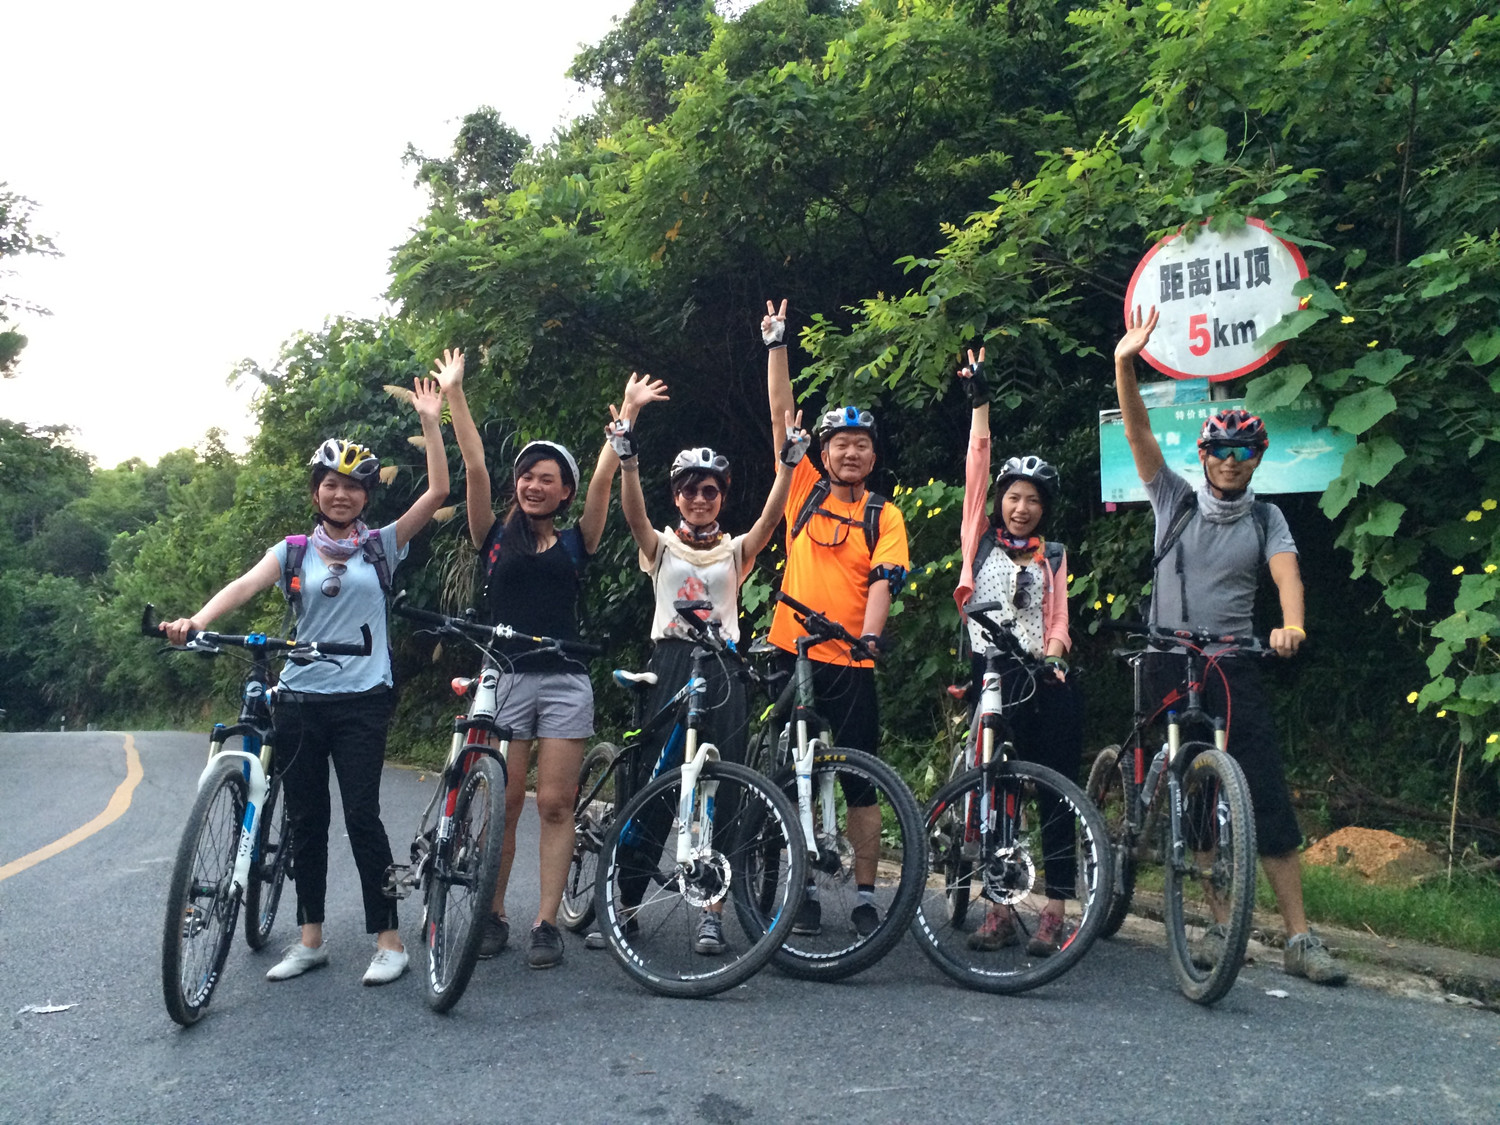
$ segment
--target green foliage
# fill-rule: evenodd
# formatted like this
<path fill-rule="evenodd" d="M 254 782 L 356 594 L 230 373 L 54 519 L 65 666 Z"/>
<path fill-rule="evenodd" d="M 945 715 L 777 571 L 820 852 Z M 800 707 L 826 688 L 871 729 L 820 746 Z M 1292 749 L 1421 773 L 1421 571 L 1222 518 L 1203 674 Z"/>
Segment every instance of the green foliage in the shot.
<path fill-rule="evenodd" d="M 33 200 L 8 190 L 5 182 L 0 181 L 0 280 L 14 275 L 15 271 L 9 267 L 8 260 L 24 255 L 55 256 L 59 253 L 50 238 L 33 230 L 31 223 L 37 205 Z M 23 299 L 0 292 L 0 378 L 12 377 L 19 354 L 28 340 L 22 333 L 4 327 L 13 311 L 21 311 L 36 315 L 49 315 L 47 310 Z"/>

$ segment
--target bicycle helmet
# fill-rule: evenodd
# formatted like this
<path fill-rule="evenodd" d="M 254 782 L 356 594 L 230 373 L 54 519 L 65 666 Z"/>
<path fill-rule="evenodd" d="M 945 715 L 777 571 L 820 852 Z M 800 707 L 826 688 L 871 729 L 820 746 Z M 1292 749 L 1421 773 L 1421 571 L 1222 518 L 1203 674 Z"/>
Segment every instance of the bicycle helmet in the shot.
<path fill-rule="evenodd" d="M 1246 446 L 1264 451 L 1269 445 L 1268 433 L 1261 418 L 1238 407 L 1219 411 L 1203 422 L 1198 441 L 1198 448 L 1205 449 L 1212 445 Z"/>
<path fill-rule="evenodd" d="M 577 462 L 567 448 L 558 443 L 542 440 L 534 440 L 523 447 L 516 458 L 513 467 L 513 475 L 518 478 L 523 471 L 522 463 L 529 460 L 528 466 L 540 460 L 552 459 L 561 465 L 565 485 L 576 494 L 578 486 L 579 474 Z"/>
<path fill-rule="evenodd" d="M 675 458 L 671 468 L 670 481 L 674 492 L 680 479 L 689 474 L 698 473 L 709 475 L 717 479 L 722 487 L 727 490 L 730 480 L 730 464 L 727 458 L 708 447 L 696 447 L 681 451 Z"/>
<path fill-rule="evenodd" d="M 823 414 L 818 424 L 817 433 L 820 442 L 825 442 L 835 433 L 847 431 L 859 431 L 867 433 L 873 442 L 877 437 L 877 429 L 874 415 L 870 411 L 864 410 L 852 405 L 848 405 L 830 410 Z"/>
<path fill-rule="evenodd" d="M 1056 503 L 1060 484 L 1060 475 L 1054 466 L 1034 454 L 1023 457 L 1011 457 L 1002 465 L 995 482 L 997 503 L 1011 483 L 1022 479 L 1033 484 L 1042 496 L 1045 510 L 1050 511 Z"/>
<path fill-rule="evenodd" d="M 313 454 L 308 464 L 314 468 L 313 481 L 314 487 L 327 472 L 335 472 L 347 476 L 368 490 L 373 487 L 379 477 L 380 466 L 378 459 L 371 450 L 347 440 L 330 438 L 324 441 Z"/>

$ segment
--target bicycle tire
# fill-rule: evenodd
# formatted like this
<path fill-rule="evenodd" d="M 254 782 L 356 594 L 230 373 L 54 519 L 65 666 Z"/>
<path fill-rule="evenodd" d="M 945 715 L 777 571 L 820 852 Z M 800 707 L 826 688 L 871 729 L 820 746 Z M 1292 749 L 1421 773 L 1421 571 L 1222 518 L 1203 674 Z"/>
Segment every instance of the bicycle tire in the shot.
<path fill-rule="evenodd" d="M 928 857 L 921 809 L 896 770 L 869 753 L 835 746 L 815 755 L 812 767 L 814 800 L 820 789 L 820 778 L 833 774 L 838 834 L 830 846 L 820 846 L 818 859 L 809 858 L 807 880 L 816 889 L 820 914 L 818 934 L 797 933 L 795 928 L 773 957 L 773 964 L 784 974 L 801 979 L 832 981 L 854 976 L 876 964 L 899 942 L 914 917 L 928 874 Z M 861 936 L 850 917 L 859 903 L 843 792 L 845 779 L 873 787 L 881 816 L 880 859 L 874 886 L 879 922 L 872 932 Z M 775 776 L 775 782 L 795 805 L 797 792 L 794 766 L 786 766 Z M 821 819 L 815 807 L 814 825 Z"/>
<path fill-rule="evenodd" d="M 1178 752 L 1192 756 L 1183 776 L 1184 862 L 1176 864 L 1169 853 L 1164 866 L 1164 916 L 1170 956 L 1181 991 L 1191 1000 L 1208 1006 L 1229 992 L 1243 964 L 1253 920 L 1256 854 L 1253 813 L 1247 784 L 1237 763 L 1226 753 L 1204 743 L 1186 743 Z M 1195 964 L 1187 928 L 1190 913 L 1207 912 L 1209 891 L 1197 881 L 1201 877 L 1225 905 L 1229 913 L 1222 955 L 1205 968 Z M 1213 818 L 1204 815 L 1211 805 Z"/>
<path fill-rule="evenodd" d="M 1135 798 L 1136 789 L 1131 759 L 1121 760 L 1121 746 L 1111 745 L 1099 751 L 1094 760 L 1086 785 L 1086 794 L 1103 817 L 1111 847 L 1113 880 L 1110 904 L 1101 929 L 1100 938 L 1109 938 L 1118 932 L 1130 908 L 1137 872 L 1137 859 L 1133 840 L 1129 836 L 1128 815 Z"/>
<path fill-rule="evenodd" d="M 928 807 L 924 822 L 929 840 L 955 839 L 972 850 L 972 891 L 988 905 L 985 911 L 969 910 L 960 922 L 952 922 L 947 905 L 950 889 L 942 879 L 929 880 L 911 928 L 924 952 L 949 978 L 976 990 L 1007 995 L 1023 992 L 1051 982 L 1079 962 L 1100 934 L 1110 898 L 1110 847 L 1102 816 L 1076 784 L 1051 769 L 1029 762 L 1013 760 L 990 766 L 993 789 L 988 811 L 997 831 L 969 839 L 962 825 L 953 823 L 970 799 L 984 809 L 985 770 L 973 769 L 939 790 Z M 1078 912 L 1070 919 L 1072 931 L 1059 949 L 1047 956 L 1029 951 L 1028 941 L 1036 932 L 1045 898 L 1048 858 L 1039 838 L 1042 830 L 1041 794 L 1057 801 L 1055 816 L 1074 818 L 1068 845 L 1052 857 L 1055 875 L 1071 885 Z M 983 925 L 990 906 L 1010 910 L 1012 943 L 973 949 L 969 940 Z M 1022 833 L 1013 845 L 1002 845 L 1000 809 L 1005 807 Z"/>
<path fill-rule="evenodd" d="M 801 898 L 807 860 L 795 804 L 762 775 L 735 763 L 706 763 L 700 775 L 700 786 L 716 784 L 712 840 L 708 855 L 688 869 L 676 861 L 682 769 L 668 771 L 637 793 L 618 814 L 601 851 L 595 893 L 595 919 L 615 959 L 632 979 L 653 992 L 674 997 L 704 998 L 742 984 L 768 962 L 788 933 Z M 727 948 L 715 957 L 694 952 L 694 944 L 703 908 L 709 901 L 735 905 L 720 914 Z M 767 890 L 764 860 L 769 853 L 776 857 L 768 912 L 747 907 L 751 897 Z"/>
<path fill-rule="evenodd" d="M 427 962 L 425 998 L 430 1007 L 439 1013 L 451 1009 L 463 995 L 478 960 L 479 949 L 499 873 L 505 818 L 505 770 L 497 760 L 480 752 L 464 775 L 454 806 L 452 835 L 446 845 L 440 844 L 427 868 L 423 934 Z"/>
<path fill-rule="evenodd" d="M 273 777 L 269 785 L 260 820 L 256 854 L 245 891 L 244 910 L 244 928 L 246 942 L 252 950 L 260 950 L 267 944 L 274 924 L 285 881 L 291 867 L 291 833 L 280 777 Z"/>
<path fill-rule="evenodd" d="M 573 853 L 558 914 L 559 924 L 572 932 L 582 932 L 590 926 L 594 917 L 594 888 L 600 847 L 614 815 L 616 784 L 614 779 L 608 780 L 592 800 L 586 800 L 600 779 L 613 765 L 621 753 L 618 746 L 602 741 L 588 751 L 581 766 L 574 815 L 575 837 Z"/>
<path fill-rule="evenodd" d="M 161 956 L 164 1003 L 172 1020 L 183 1026 L 191 1026 L 203 1016 L 221 974 L 234 934 L 241 895 L 233 887 L 233 875 L 248 798 L 248 787 L 240 760 L 227 758 L 219 761 L 199 788 L 190 809 L 174 862 L 166 905 Z"/>

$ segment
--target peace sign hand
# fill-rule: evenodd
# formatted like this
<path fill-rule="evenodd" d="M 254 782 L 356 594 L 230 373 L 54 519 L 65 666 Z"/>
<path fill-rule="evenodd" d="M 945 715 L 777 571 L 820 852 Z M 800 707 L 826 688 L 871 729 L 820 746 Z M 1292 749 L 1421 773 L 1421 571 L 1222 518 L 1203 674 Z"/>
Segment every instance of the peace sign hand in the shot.
<path fill-rule="evenodd" d="M 761 324 L 761 332 L 763 341 L 769 348 L 783 343 L 786 324 L 787 300 L 783 298 L 778 311 L 772 301 L 768 299 L 766 303 L 767 313 L 763 318 Z"/>
<path fill-rule="evenodd" d="M 989 389 L 984 377 L 985 348 L 981 346 L 977 360 L 972 349 L 967 350 L 968 365 L 959 369 L 957 373 L 961 381 L 961 385 L 969 400 L 971 408 L 976 409 L 988 402 Z"/>

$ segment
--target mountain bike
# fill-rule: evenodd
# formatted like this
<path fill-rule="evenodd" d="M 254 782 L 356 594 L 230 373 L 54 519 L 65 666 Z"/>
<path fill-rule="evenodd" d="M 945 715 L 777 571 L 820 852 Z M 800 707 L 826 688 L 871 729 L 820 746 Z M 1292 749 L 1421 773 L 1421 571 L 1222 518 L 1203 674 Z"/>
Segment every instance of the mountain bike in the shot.
<path fill-rule="evenodd" d="M 699 620 L 696 613 L 712 609 L 708 602 L 680 601 L 673 604 L 695 636 L 689 680 L 639 729 L 631 732 L 625 750 L 613 756 L 578 802 L 580 833 L 568 894 L 583 877 L 589 842 L 584 831 L 603 831 L 598 849 L 593 914 L 609 948 L 628 975 L 647 988 L 669 996 L 704 997 L 737 986 L 764 966 L 787 936 L 801 901 L 807 868 L 794 804 L 772 782 L 745 766 L 720 760 L 716 746 L 699 740 L 706 713 L 713 706 L 705 673 L 709 660 L 738 660 L 718 635 L 716 623 Z M 617 816 L 598 821 L 597 795 L 670 725 L 650 781 L 622 805 Z M 705 910 L 720 915 L 723 944 L 710 952 L 697 947 Z M 616 679 L 637 691 L 637 717 L 656 675 L 616 672 Z M 680 757 L 681 766 L 665 768 Z"/>
<path fill-rule="evenodd" d="M 372 641 L 368 626 L 362 626 L 360 644 L 284 639 L 261 634 L 237 635 L 191 630 L 184 645 L 171 651 L 192 651 L 211 656 L 222 654 L 226 646 L 246 649 L 251 665 L 242 684 L 240 717 L 233 725 L 215 724 L 211 733 L 208 763 L 203 770 L 174 861 L 165 915 L 161 959 L 164 1002 L 172 1019 L 185 1027 L 199 1021 L 207 1008 L 226 959 L 241 904 L 245 909 L 245 938 L 251 949 L 261 949 L 270 937 L 285 879 L 291 877 L 291 836 L 275 760 L 270 702 L 275 683 L 271 662 L 278 655 L 299 664 L 370 654 Z M 149 603 L 142 614 L 141 632 L 148 637 L 165 636 Z M 239 749 L 226 745 L 237 737 Z"/>
<path fill-rule="evenodd" d="M 856 974 L 878 962 L 900 939 L 913 918 L 927 873 L 920 808 L 897 772 L 872 754 L 835 745 L 829 725 L 816 713 L 811 648 L 829 639 L 846 644 L 855 660 L 874 659 L 868 647 L 836 621 L 780 592 L 774 596 L 789 606 L 806 633 L 796 640 L 796 660 L 792 674 L 774 672 L 762 678 L 773 700 L 751 742 L 749 763 L 796 800 L 808 864 L 809 897 L 817 903 L 817 918 L 801 918 L 772 961 L 783 973 L 804 979 L 837 980 Z M 848 814 L 851 793 L 859 804 L 873 804 L 880 812 L 879 832 L 860 842 L 851 833 Z M 856 868 L 874 859 L 870 876 L 875 888 L 874 925 L 859 926 Z M 774 887 L 776 856 L 766 856 L 765 876 Z M 757 650 L 764 655 L 781 651 L 767 647 Z"/>
<path fill-rule="evenodd" d="M 1226 751 L 1226 721 L 1202 707 L 1202 684 L 1220 659 L 1273 653 L 1262 641 L 1189 630 L 1169 630 L 1145 624 L 1118 627 L 1144 636 L 1151 646 L 1170 645 L 1184 650 L 1182 692 L 1186 706 L 1166 712 L 1166 743 L 1147 760 L 1147 727 L 1159 712 L 1158 704 L 1146 698 L 1143 663 L 1153 649 L 1117 652 L 1133 668 L 1133 723 L 1123 743 L 1106 747 L 1095 757 L 1085 789 L 1104 815 L 1114 852 L 1113 902 L 1103 931 L 1106 937 L 1117 931 L 1130 907 L 1139 863 L 1160 863 L 1163 875 L 1164 913 L 1170 958 L 1182 993 L 1198 1003 L 1212 1004 L 1230 989 L 1244 960 L 1254 912 L 1256 849 L 1254 822 L 1248 786 L 1239 765 Z M 1189 923 L 1223 917 L 1225 933 L 1222 949 L 1189 939 Z"/>
<path fill-rule="evenodd" d="M 473 694 L 468 710 L 454 719 L 450 749 L 432 795 L 419 820 L 407 864 L 393 864 L 387 873 L 385 892 L 399 900 L 420 889 L 423 904 L 422 941 L 426 956 L 425 997 L 429 1006 L 440 1013 L 451 1009 L 461 997 L 473 973 L 499 873 L 504 827 L 508 752 L 513 733 L 496 722 L 502 683 L 511 668 L 510 659 L 492 649 L 497 641 L 528 642 L 537 651 L 591 656 L 602 651 L 596 646 L 576 641 L 522 634 L 504 625 L 489 626 L 408 606 L 403 592 L 394 599 L 391 610 L 442 636 L 461 639 L 478 649 L 483 660 L 477 677 L 453 679 L 451 686 L 459 698 Z"/>
<path fill-rule="evenodd" d="M 1009 629 L 991 615 L 1003 609 L 999 602 L 966 606 L 965 613 L 990 640 L 980 695 L 963 749 L 955 756 L 955 776 L 936 793 L 927 808 L 924 822 L 932 873 L 911 927 L 924 951 L 943 972 L 965 986 L 994 993 L 1020 993 L 1052 981 L 1078 962 L 1102 932 L 1111 899 L 1111 852 L 1105 821 L 1077 784 L 1050 768 L 1014 757 L 1007 711 L 1031 697 L 1055 673 L 1021 647 Z M 1049 898 L 1075 904 L 1059 949 L 1036 937 Z M 1008 692 L 1004 679 L 1007 665 L 1016 679 Z"/>

